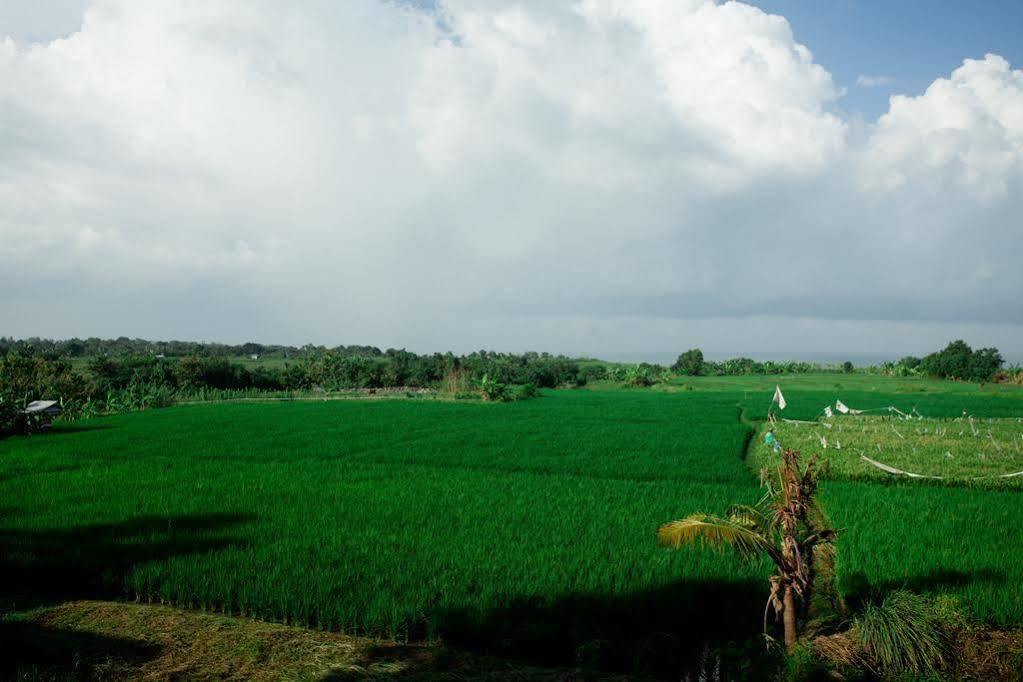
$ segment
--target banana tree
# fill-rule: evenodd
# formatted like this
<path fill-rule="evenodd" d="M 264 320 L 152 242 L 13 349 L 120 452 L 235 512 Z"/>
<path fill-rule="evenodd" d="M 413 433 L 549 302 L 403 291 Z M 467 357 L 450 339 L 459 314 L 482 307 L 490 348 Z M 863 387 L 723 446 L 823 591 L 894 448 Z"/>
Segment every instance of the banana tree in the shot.
<path fill-rule="evenodd" d="M 834 542 L 837 531 L 824 527 L 824 518 L 815 500 L 819 468 L 816 454 L 802 467 L 799 452 L 787 449 L 782 452 L 776 477 L 764 471 L 761 478 L 767 492 L 757 505 L 735 505 L 722 517 L 698 513 L 662 525 L 657 533 L 661 545 L 673 548 L 691 544 L 702 544 L 714 547 L 730 547 L 743 559 L 755 561 L 764 555 L 770 559 L 777 571 L 770 578 L 770 593 L 764 612 L 764 630 L 767 635 L 769 613 L 773 611 L 783 622 L 785 647 L 791 652 L 797 641 L 799 618 L 810 603 L 816 575 L 815 556 L 821 548 Z"/>

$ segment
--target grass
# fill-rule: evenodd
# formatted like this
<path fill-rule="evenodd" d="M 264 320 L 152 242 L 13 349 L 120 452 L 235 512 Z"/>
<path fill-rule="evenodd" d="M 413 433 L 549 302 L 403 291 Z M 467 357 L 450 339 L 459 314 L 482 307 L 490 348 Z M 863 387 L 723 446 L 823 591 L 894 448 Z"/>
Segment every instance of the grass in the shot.
<path fill-rule="evenodd" d="M 732 503 L 753 502 L 761 492 L 742 454 L 750 429 L 741 419 L 764 416 L 776 382 L 791 403 L 784 414 L 808 419 L 837 398 L 858 409 L 895 405 L 933 417 L 957 417 L 965 409 L 980 419 L 1023 415 L 1023 389 L 829 374 L 820 376 L 697 378 L 657 389 L 554 391 L 537 400 L 508 404 L 391 400 L 193 405 L 59 425 L 47 436 L 0 440 L 0 597 L 8 609 L 25 609 L 69 599 L 108 597 L 165 603 L 350 633 L 445 641 L 540 663 L 585 664 L 600 668 L 678 673 L 704 649 L 750 638 L 759 630 L 769 568 L 708 551 L 669 552 L 656 547 L 656 526 L 695 511 L 721 513 Z M 916 481 L 861 480 L 850 473 L 824 483 L 821 494 L 834 526 L 842 528 L 837 567 L 845 594 L 854 602 L 894 588 L 957 595 L 974 616 L 1005 626 L 1023 624 L 1022 507 L 1017 489 L 984 490 Z"/>

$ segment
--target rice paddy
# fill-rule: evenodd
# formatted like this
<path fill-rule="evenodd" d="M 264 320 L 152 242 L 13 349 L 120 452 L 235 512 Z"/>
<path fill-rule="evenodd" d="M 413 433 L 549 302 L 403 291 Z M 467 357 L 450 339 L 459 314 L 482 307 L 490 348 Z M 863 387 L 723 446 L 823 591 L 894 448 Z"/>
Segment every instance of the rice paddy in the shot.
<path fill-rule="evenodd" d="M 756 499 L 758 491 L 740 458 L 750 429 L 739 421 L 735 399 L 722 395 L 666 396 L 648 392 L 566 392 L 523 403 L 493 404 L 398 400 L 188 406 L 61 425 L 45 436 L 0 441 L 0 490 L 5 504 L 0 541 L 5 556 L 3 581 L 9 602 L 23 608 L 49 597 L 112 596 L 236 613 L 317 628 L 409 638 L 436 637 L 546 643 L 571 660 L 577 648 L 590 640 L 620 640 L 624 633 L 683 632 L 693 625 L 734 630 L 731 615 L 709 620 L 700 613 L 713 601 L 755 595 L 767 567 L 735 565 L 731 557 L 707 553 L 669 553 L 654 542 L 658 523 L 694 507 L 713 508 Z M 753 598 L 740 629 L 755 629 L 760 598 Z"/>
<path fill-rule="evenodd" d="M 549 391 L 537 400 L 505 404 L 396 400 L 193 405 L 57 425 L 51 434 L 0 441 L 0 594 L 5 608 L 21 609 L 71 598 L 108 597 L 166 603 L 324 629 L 415 639 L 437 639 L 570 662 L 594 655 L 602 666 L 634 668 L 638 659 L 685 657 L 708 643 L 742 642 L 759 631 L 769 566 L 741 564 L 730 555 L 698 550 L 670 552 L 656 546 L 656 526 L 694 511 L 722 513 L 730 504 L 755 501 L 760 494 L 752 462 L 742 461 L 753 420 L 765 414 L 776 377 L 765 386 L 708 379 L 670 390 Z M 782 433 L 781 442 L 833 457 L 835 478 L 822 486 L 826 509 L 841 532 L 839 547 L 840 581 L 850 598 L 895 585 L 956 595 L 976 616 L 1000 624 L 1023 625 L 1023 567 L 1016 557 L 1023 542 L 1023 510 L 1017 489 L 989 490 L 863 473 L 837 458 L 882 435 L 896 466 L 924 463 L 900 458 L 889 424 L 920 441 L 917 454 L 938 452 L 931 421 L 842 420 L 842 449 L 822 449 L 806 424 Z M 976 429 L 1005 447 L 1021 424 L 991 418 L 1023 415 L 1023 392 L 976 394 L 957 386 L 943 397 L 940 382 L 920 382 L 914 394 L 923 414 L 956 417 L 968 406 Z M 802 379 L 807 385 L 785 389 L 794 418 L 810 418 L 837 395 L 830 386 Z M 893 404 L 906 384 L 870 378 L 881 389 L 846 387 L 838 396 L 859 408 Z M 938 457 L 932 472 L 955 475 L 1001 469 L 993 449 L 988 460 L 960 470 Z M 758 461 L 765 453 L 756 441 L 749 452 Z"/>
<path fill-rule="evenodd" d="M 1023 477 L 1002 477 L 1023 470 L 1023 409 L 1019 390 L 980 392 L 975 385 L 950 385 L 945 401 L 939 392 L 847 390 L 831 392 L 787 390 L 790 404 L 772 426 L 781 446 L 820 454 L 829 464 L 821 498 L 834 526 L 843 529 L 839 543 L 839 576 L 844 595 L 853 600 L 879 596 L 900 586 L 919 593 L 954 595 L 976 618 L 1005 627 L 1023 626 L 1023 592 L 1016 587 L 1023 578 L 1018 552 L 1023 543 L 1021 493 Z M 771 466 L 774 452 L 762 439 L 771 424 L 764 422 L 749 450 L 751 469 Z M 822 405 L 835 405 L 836 395 L 849 407 L 870 412 L 824 416 Z M 865 460 L 864 456 L 893 469 L 918 475 L 892 474 Z M 946 385 L 920 382 L 928 390 Z"/>
<path fill-rule="evenodd" d="M 904 418 L 894 413 L 887 416 L 839 416 L 814 422 L 781 420 L 772 428 L 780 443 L 794 449 L 818 451 L 827 457 L 831 476 L 858 479 L 890 479 L 895 475 L 950 483 L 1000 487 L 1023 486 L 1023 444 L 1023 422 L 1018 418 L 988 418 L 968 416 L 949 419 L 938 419 L 908 416 Z M 754 451 L 760 465 L 769 464 L 772 449 L 762 443 L 764 433 Z"/>

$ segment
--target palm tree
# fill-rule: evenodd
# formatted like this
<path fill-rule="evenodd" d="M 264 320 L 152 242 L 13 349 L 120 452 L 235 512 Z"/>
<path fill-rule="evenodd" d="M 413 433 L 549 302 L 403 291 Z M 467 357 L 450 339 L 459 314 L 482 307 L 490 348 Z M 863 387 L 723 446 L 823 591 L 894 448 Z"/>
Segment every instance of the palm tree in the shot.
<path fill-rule="evenodd" d="M 777 572 L 769 578 L 771 590 L 764 612 L 764 630 L 767 634 L 768 613 L 772 610 L 783 620 L 785 646 L 791 652 L 797 641 L 800 605 L 804 615 L 812 597 L 815 576 L 814 563 L 815 554 L 825 545 L 833 543 L 837 532 L 824 527 L 824 518 L 814 498 L 819 472 L 817 455 L 813 456 L 803 467 L 798 452 L 787 449 L 782 452 L 776 478 L 763 471 L 761 478 L 767 492 L 757 505 L 737 505 L 730 508 L 725 518 L 699 513 L 662 525 L 658 532 L 659 543 L 675 549 L 683 545 L 699 543 L 717 547 L 729 546 L 744 559 L 755 561 L 761 556 L 767 556 L 775 566 Z"/>

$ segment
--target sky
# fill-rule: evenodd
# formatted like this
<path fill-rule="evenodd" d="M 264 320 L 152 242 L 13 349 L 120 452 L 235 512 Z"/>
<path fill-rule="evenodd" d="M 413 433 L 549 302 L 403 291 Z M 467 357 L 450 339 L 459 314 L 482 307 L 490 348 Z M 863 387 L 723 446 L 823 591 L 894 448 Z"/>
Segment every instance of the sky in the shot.
<path fill-rule="evenodd" d="M 889 96 L 901 94 L 921 95 L 938 75 L 951 73 L 966 58 L 981 58 L 988 53 L 998 53 L 1018 69 L 1023 65 L 1023 41 L 1019 38 L 1023 25 L 1023 4 L 1017 0 L 986 0 L 979 2 L 904 0 L 889 2 L 866 0 L 754 0 L 752 4 L 768 12 L 786 17 L 798 41 L 808 45 L 813 52 L 815 60 L 830 71 L 836 83 L 847 91 L 839 106 L 848 113 L 872 121 L 887 111 Z"/>
<path fill-rule="evenodd" d="M 667 0 L 476 0 L 305 2 L 70 0 L 0 0 L 0 335 L 133 337 L 275 343 L 366 344 L 415 350 L 540 350 L 607 357 L 663 355 L 696 346 L 714 354 L 925 353 L 958 338 L 1023 358 L 1023 223 L 1023 47 L 1023 6 L 1018 3 L 923 3 Z"/>

